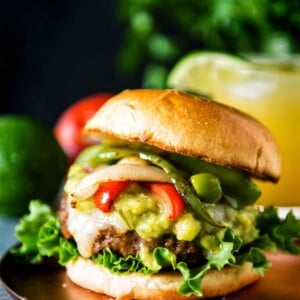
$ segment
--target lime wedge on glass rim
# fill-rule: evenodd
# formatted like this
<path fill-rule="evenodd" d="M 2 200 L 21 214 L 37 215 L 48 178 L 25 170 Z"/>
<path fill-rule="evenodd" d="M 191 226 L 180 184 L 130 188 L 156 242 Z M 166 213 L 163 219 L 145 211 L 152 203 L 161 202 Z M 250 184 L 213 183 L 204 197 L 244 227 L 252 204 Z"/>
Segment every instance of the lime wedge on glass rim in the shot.
<path fill-rule="evenodd" d="M 196 93 L 213 98 L 212 94 L 214 90 L 214 86 L 218 76 L 218 69 L 221 67 L 240 69 L 252 67 L 252 63 L 240 57 L 224 53 L 204 51 L 196 51 L 188 54 L 178 61 L 169 74 L 167 80 L 167 86 L 170 88 L 176 88 L 178 89 Z"/>

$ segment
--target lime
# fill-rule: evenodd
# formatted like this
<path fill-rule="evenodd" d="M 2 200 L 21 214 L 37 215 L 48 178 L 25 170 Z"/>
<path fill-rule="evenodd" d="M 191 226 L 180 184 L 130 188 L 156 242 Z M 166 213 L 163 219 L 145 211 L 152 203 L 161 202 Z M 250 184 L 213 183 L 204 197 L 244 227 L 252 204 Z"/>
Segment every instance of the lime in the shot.
<path fill-rule="evenodd" d="M 20 216 L 27 211 L 28 203 L 33 199 L 40 199 L 45 202 L 50 203 L 54 200 L 58 192 L 61 182 L 66 170 L 67 164 L 66 156 L 53 135 L 51 129 L 38 121 L 28 117 L 12 115 L 2 115 L 0 118 L 0 215 L 9 216 Z"/>
<path fill-rule="evenodd" d="M 249 68 L 253 64 L 239 57 L 223 53 L 203 51 L 196 51 L 188 54 L 178 61 L 177 63 L 170 72 L 167 79 L 167 86 L 173 88 L 194 92 L 210 97 L 215 88 L 215 84 L 218 75 L 218 71 L 221 67 L 230 68 Z"/>

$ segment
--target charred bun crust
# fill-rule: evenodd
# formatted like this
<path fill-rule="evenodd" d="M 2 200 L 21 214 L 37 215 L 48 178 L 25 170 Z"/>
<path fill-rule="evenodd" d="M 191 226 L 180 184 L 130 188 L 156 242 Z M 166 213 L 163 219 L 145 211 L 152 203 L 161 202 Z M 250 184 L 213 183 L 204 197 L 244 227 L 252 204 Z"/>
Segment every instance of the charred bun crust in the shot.
<path fill-rule="evenodd" d="M 136 90 L 126 90 L 107 101 L 86 125 L 85 132 L 91 135 L 108 136 L 119 139 L 137 142 L 143 142 L 164 150 L 199 158 L 221 165 L 245 170 L 254 176 L 276 182 L 280 178 L 281 168 L 281 161 L 278 146 L 272 134 L 260 123 L 250 116 L 231 107 L 194 95 L 174 90 L 154 90 L 138 89 Z"/>

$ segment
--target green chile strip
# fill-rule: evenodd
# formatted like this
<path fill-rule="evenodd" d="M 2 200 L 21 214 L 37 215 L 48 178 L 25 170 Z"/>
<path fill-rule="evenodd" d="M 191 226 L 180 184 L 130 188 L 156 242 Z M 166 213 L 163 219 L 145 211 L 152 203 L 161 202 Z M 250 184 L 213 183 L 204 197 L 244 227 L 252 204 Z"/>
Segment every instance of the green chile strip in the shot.
<path fill-rule="evenodd" d="M 211 225 L 219 227 L 224 227 L 217 223 L 207 212 L 204 205 L 186 180 L 182 176 L 178 170 L 171 164 L 169 162 L 158 155 L 152 153 L 136 150 L 128 149 L 108 148 L 101 152 L 97 153 L 96 160 L 93 160 L 93 164 L 106 163 L 114 160 L 118 160 L 124 157 L 129 156 L 137 156 L 142 159 L 148 161 L 164 170 L 170 177 L 177 190 L 183 198 L 188 206 L 192 209 L 196 216 Z"/>
<path fill-rule="evenodd" d="M 247 176 L 241 171 L 231 169 L 206 162 L 202 160 L 173 153 L 168 155 L 168 159 L 169 161 L 183 170 L 189 172 L 193 174 L 202 173 L 209 173 L 217 177 L 220 181 L 224 197 L 225 197 L 234 208 L 242 208 L 248 205 L 252 205 L 260 196 L 261 192 L 258 186 Z"/>

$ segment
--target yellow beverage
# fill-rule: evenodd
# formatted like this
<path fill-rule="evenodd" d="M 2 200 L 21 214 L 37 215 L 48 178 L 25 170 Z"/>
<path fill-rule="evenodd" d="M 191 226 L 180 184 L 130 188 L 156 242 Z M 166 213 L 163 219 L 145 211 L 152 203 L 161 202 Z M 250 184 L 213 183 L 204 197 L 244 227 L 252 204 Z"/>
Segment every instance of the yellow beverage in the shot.
<path fill-rule="evenodd" d="M 262 189 L 262 196 L 259 203 L 266 205 L 273 204 L 285 206 L 293 206 L 300 205 L 300 177 L 299 173 L 300 169 L 300 68 L 275 65 L 269 63 L 257 66 L 252 65 L 236 68 L 222 65 L 216 66 L 213 77 L 214 87 L 211 92 L 211 96 L 218 101 L 231 105 L 244 111 L 254 116 L 269 128 L 279 143 L 283 162 L 282 176 L 278 184 L 274 184 L 258 181 L 256 182 Z"/>

